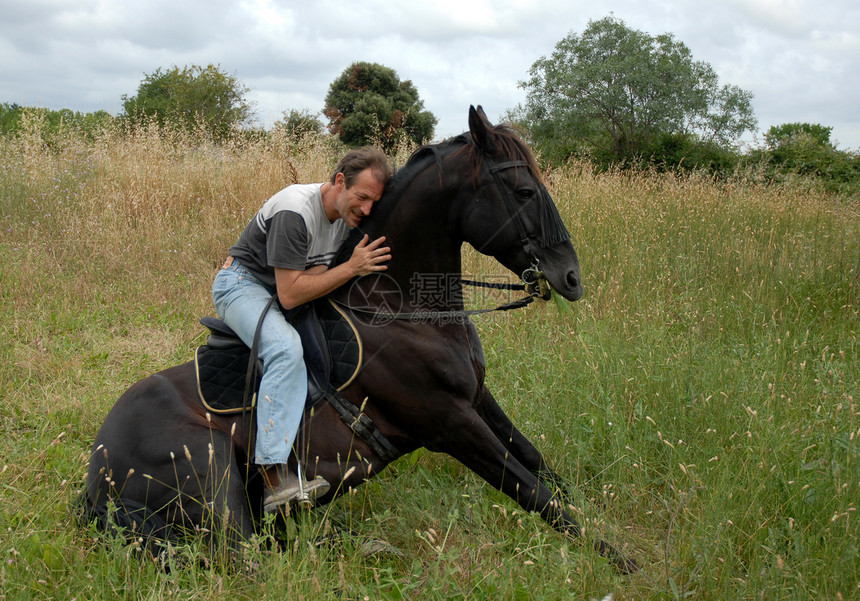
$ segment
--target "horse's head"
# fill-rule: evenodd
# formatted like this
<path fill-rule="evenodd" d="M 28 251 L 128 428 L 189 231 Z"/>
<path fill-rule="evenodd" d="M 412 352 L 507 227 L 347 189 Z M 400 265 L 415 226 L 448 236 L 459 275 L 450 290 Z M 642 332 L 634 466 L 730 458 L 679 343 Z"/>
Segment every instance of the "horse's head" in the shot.
<path fill-rule="evenodd" d="M 462 237 L 480 252 L 494 257 L 510 270 L 526 279 L 540 271 L 554 290 L 569 300 L 578 300 L 582 295 L 578 258 L 567 231 L 552 199 L 541 181 L 537 165 L 527 146 L 506 126 L 492 126 L 480 106 L 470 108 L 469 119 L 472 157 L 475 168 L 475 193 L 461 214 Z"/>

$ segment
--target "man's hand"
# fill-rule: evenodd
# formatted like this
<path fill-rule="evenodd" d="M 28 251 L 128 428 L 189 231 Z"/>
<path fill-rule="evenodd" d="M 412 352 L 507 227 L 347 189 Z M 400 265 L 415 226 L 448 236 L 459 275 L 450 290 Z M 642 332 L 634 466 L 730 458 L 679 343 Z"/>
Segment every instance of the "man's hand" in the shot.
<path fill-rule="evenodd" d="M 354 275 L 359 276 L 367 275 L 376 272 L 388 270 L 388 266 L 383 264 L 391 259 L 390 247 L 381 245 L 385 242 L 385 237 L 381 236 L 372 242 L 369 242 L 369 236 L 365 235 L 355 248 L 351 257 L 347 263 L 353 271 Z"/>
<path fill-rule="evenodd" d="M 348 261 L 330 269 L 320 266 L 314 267 L 307 270 L 295 270 L 280 268 L 275 268 L 276 285 L 280 303 L 285 309 L 290 309 L 325 295 L 342 285 L 354 277 L 387 270 L 385 263 L 391 259 L 390 248 L 382 245 L 386 241 L 384 236 L 369 243 L 369 236 L 365 235 L 355 248 L 352 255 Z"/>

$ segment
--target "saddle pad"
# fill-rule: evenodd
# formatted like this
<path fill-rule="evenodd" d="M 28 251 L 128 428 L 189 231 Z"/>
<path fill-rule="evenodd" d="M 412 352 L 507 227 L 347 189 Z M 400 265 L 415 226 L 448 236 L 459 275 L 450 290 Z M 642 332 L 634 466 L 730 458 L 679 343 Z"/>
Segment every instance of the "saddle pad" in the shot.
<path fill-rule="evenodd" d="M 351 319 L 340 307 L 327 298 L 325 303 L 319 303 L 317 313 L 324 333 L 331 359 L 331 372 L 330 382 L 333 388 L 340 391 L 349 386 L 358 374 L 363 363 L 363 347 L 361 338 Z"/>
<path fill-rule="evenodd" d="M 304 321 L 315 321 L 316 328 L 307 323 L 295 323 L 303 340 L 309 383 L 309 394 L 306 405 L 313 405 L 324 397 L 325 390 L 328 386 L 339 391 L 350 385 L 360 371 L 363 359 L 363 349 L 359 334 L 348 315 L 327 298 L 317 302 L 314 308 L 315 317 Z M 236 345 L 200 346 L 195 353 L 195 366 L 200 399 L 206 408 L 213 413 L 229 414 L 241 412 L 248 364 L 250 353 L 249 348 L 237 340 Z M 260 377 L 257 368 L 251 391 L 250 408 L 255 406 Z M 316 382 L 326 382 L 324 387 L 317 386 Z"/>
<path fill-rule="evenodd" d="M 242 345 L 220 348 L 214 348 L 204 345 L 197 348 L 195 355 L 195 368 L 200 399 L 209 412 L 225 414 L 241 412 L 245 389 L 245 384 L 250 352 L 246 346 Z M 261 377 L 256 369 L 251 389 L 248 410 L 256 405 L 256 395 Z"/>

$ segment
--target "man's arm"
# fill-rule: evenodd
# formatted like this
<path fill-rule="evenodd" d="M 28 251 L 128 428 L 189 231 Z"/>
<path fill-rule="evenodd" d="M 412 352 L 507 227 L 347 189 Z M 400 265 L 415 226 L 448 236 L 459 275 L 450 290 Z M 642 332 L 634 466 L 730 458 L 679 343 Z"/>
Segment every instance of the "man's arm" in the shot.
<path fill-rule="evenodd" d="M 348 261 L 330 269 L 323 266 L 318 266 L 305 270 L 298 270 L 275 268 L 275 274 L 278 297 L 281 305 L 286 309 L 291 309 L 318 298 L 324 296 L 355 277 L 386 270 L 387 266 L 383 264 L 391 259 L 390 248 L 382 245 L 385 240 L 383 236 L 371 242 L 366 234 L 355 248 L 352 255 Z"/>

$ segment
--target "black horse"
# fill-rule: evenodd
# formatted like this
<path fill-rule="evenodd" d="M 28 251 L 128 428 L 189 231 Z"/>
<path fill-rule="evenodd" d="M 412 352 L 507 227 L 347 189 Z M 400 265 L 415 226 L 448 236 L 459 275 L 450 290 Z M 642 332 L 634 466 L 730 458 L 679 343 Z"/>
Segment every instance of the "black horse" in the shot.
<path fill-rule="evenodd" d="M 363 341 L 364 365 L 358 376 L 343 391 L 343 397 L 373 423 L 387 445 L 385 449 L 357 438 L 332 405 L 323 402 L 305 414 L 298 453 L 308 477 L 323 476 L 333 486 L 318 502 L 324 504 L 375 475 L 398 456 L 422 447 L 451 455 L 529 511 L 536 511 L 553 527 L 578 537 L 580 528 L 545 483 L 559 481 L 535 447 L 515 427 L 484 384 L 485 362 L 477 331 L 463 309 L 460 286 L 462 243 L 467 242 L 517 274 L 541 274 L 555 292 L 572 301 L 582 296 L 577 255 L 527 146 L 507 127 L 491 125 L 480 108 L 469 109 L 470 132 L 446 142 L 420 148 L 393 179 L 373 213 L 345 243 L 337 260 L 346 260 L 362 234 L 385 235 L 393 257 L 387 272 L 360 278 L 334 292 L 330 298 L 351 310 Z M 83 500 L 86 516 L 108 522 L 108 506 L 112 506 L 110 521 L 136 528 L 144 536 L 167 537 L 174 526 L 230 533 L 234 541 L 252 535 L 260 512 L 262 487 L 246 464 L 253 420 L 247 416 L 210 415 L 199 402 L 193 362 L 154 374 L 128 388 L 109 412 L 94 442 Z M 599 540 L 594 547 L 625 573 L 636 566 Z M 296 452 L 289 460 L 296 470 Z"/>

